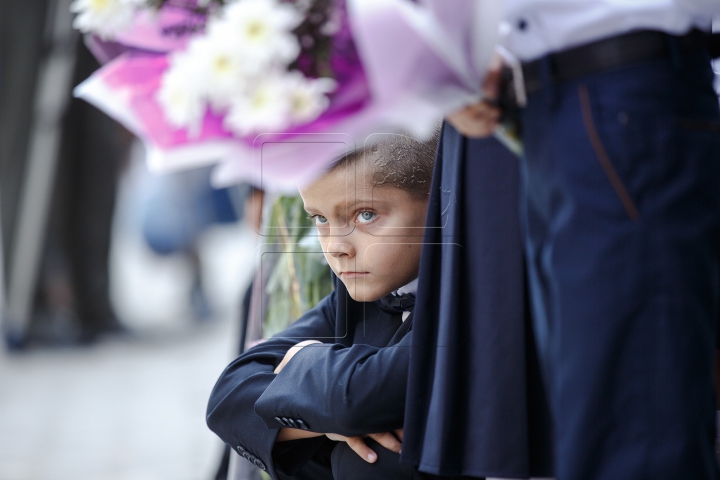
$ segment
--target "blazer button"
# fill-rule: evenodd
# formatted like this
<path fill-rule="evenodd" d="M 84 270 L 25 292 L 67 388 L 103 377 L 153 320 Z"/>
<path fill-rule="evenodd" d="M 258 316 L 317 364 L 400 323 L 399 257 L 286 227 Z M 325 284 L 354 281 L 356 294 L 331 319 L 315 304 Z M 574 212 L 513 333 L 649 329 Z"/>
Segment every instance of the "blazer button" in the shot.
<path fill-rule="evenodd" d="M 290 418 L 289 417 L 288 421 L 291 427 L 295 428 L 299 428 L 296 423 L 294 419 Z"/>
<path fill-rule="evenodd" d="M 237 446 L 237 450 L 240 455 L 243 456 L 245 454 L 246 450 L 241 446 Z"/>
<path fill-rule="evenodd" d="M 266 471 L 266 466 L 259 458 L 255 458 L 253 461 L 253 464 L 258 468 L 264 471 Z"/>
<path fill-rule="evenodd" d="M 285 426 L 290 427 L 291 425 L 290 420 L 286 417 L 282 417 L 282 419 L 284 423 Z"/>
<path fill-rule="evenodd" d="M 297 419 L 296 421 L 297 427 L 303 430 L 309 430 L 308 426 L 300 419 Z"/>
<path fill-rule="evenodd" d="M 275 420 L 283 426 L 287 426 L 287 423 L 281 418 L 276 416 L 275 419 Z"/>

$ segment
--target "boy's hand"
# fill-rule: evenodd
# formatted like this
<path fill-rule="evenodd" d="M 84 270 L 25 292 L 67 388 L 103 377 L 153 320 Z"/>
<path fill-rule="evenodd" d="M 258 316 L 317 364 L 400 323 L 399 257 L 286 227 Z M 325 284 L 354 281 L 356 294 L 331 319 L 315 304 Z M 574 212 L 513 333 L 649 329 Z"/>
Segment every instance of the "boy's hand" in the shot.
<path fill-rule="evenodd" d="M 364 442 L 363 438 L 367 437 L 373 439 L 385 448 L 396 453 L 400 453 L 402 445 L 398 438 L 402 438 L 402 429 L 395 432 L 396 433 L 389 432 L 374 434 L 370 434 L 362 436 L 346 437 L 341 435 L 329 433 L 325 435 L 331 440 L 340 442 L 343 441 L 347 443 L 353 451 L 354 451 L 364 460 L 369 463 L 374 463 L 377 459 L 377 454 Z"/>
<path fill-rule="evenodd" d="M 323 343 L 316 340 L 305 340 L 307 341 L 300 342 L 295 345 L 288 350 L 280 364 L 275 368 L 274 373 L 276 374 L 280 373 L 287 363 L 304 347 L 308 345 L 318 343 Z"/>

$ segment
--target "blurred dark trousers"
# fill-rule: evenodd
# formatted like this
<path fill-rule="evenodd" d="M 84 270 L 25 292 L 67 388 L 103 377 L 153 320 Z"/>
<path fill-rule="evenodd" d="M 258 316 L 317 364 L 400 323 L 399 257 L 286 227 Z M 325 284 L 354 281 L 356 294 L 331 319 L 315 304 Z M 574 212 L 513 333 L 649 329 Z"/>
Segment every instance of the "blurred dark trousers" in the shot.
<path fill-rule="evenodd" d="M 112 218 L 120 163 L 126 158 L 131 137 L 125 130 L 100 111 L 83 101 L 71 98 L 70 88 L 85 79 L 99 66 L 77 35 L 55 35 L 55 31 L 69 31 L 72 18 L 67 12 L 67 1 L 28 0 L 23 2 L 0 2 L 0 204 L 6 279 L 15 274 L 10 269 L 19 248 L 19 228 L 22 218 L 21 198 L 28 187 L 28 160 L 33 142 L 33 124 L 41 121 L 51 123 L 61 136 L 60 145 L 44 155 L 51 161 L 57 156 L 57 167 L 52 180 L 49 218 L 42 228 L 43 245 L 37 281 L 31 287 L 35 292 L 29 327 L 23 332 L 13 332 L 12 343 L 31 339 L 62 343 L 72 341 L 79 331 L 85 339 L 91 340 L 96 333 L 118 328 L 108 297 L 108 258 Z M 42 91 L 39 82 L 45 64 L 54 53 L 65 52 L 59 59 L 68 67 L 74 64 L 72 86 L 61 79 L 51 84 L 50 101 L 45 97 L 42 104 L 58 102 L 60 119 L 41 118 L 46 111 L 37 107 Z M 28 190 L 38 199 L 45 192 Z M 14 338 L 19 333 L 28 338 Z M 67 98 L 67 105 L 58 100 Z"/>
<path fill-rule="evenodd" d="M 720 199 L 720 117 L 707 53 L 678 53 L 669 39 L 672 56 L 553 85 L 547 72 L 543 89 L 531 95 L 524 116 L 523 197 L 521 201 L 537 341 L 554 420 L 556 471 L 559 480 L 719 479 L 714 453 L 715 407 L 711 364 L 715 347 L 719 284 L 718 279 Z"/>
<path fill-rule="evenodd" d="M 57 307 L 47 293 L 47 283 L 56 277 L 67 277 L 73 294 L 72 302 L 82 333 L 90 339 L 96 334 L 114 328 L 117 323 L 109 300 L 109 256 L 113 213 L 121 164 L 126 160 L 132 139 L 131 135 L 118 124 L 93 106 L 81 100 L 73 99 L 63 119 L 62 142 L 53 191 L 51 211 L 47 229 L 38 297 L 35 314 L 45 308 L 53 309 Z M 77 53 L 73 84 L 78 84 L 100 66 L 80 41 L 77 45 Z"/>

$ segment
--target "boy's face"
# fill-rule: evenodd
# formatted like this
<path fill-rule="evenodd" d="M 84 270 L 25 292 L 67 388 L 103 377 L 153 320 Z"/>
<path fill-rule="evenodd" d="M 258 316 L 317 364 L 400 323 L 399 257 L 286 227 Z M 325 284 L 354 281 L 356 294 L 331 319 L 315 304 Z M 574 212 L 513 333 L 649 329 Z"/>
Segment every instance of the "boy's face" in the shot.
<path fill-rule="evenodd" d="M 344 283 L 353 299 L 365 302 L 377 300 L 416 278 L 418 273 L 422 238 L 428 200 L 415 198 L 405 191 L 389 185 L 377 186 L 364 174 L 355 175 L 355 166 L 337 168 L 300 191 L 307 212 L 313 216 L 313 220 L 318 229 L 324 254 L 331 268 Z M 357 164 L 357 171 L 363 170 L 362 161 Z"/>

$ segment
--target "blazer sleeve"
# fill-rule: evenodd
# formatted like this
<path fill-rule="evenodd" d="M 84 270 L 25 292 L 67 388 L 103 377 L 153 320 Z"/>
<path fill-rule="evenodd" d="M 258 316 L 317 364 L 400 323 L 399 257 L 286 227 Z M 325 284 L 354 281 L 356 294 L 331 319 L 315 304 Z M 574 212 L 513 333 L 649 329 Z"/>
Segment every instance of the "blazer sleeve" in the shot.
<path fill-rule="evenodd" d="M 317 344 L 309 345 L 298 352 L 259 397 L 254 409 L 268 428 L 279 428 L 278 418 L 286 417 L 305 428 L 314 432 L 333 433 L 349 436 L 385 432 L 403 427 L 412 330 L 395 345 L 386 347 L 378 347 L 360 344 L 344 347 L 340 345 Z"/>
<path fill-rule="evenodd" d="M 274 479 L 278 478 L 278 471 L 286 475 L 301 467 L 303 462 L 309 460 L 326 439 L 321 437 L 293 442 L 294 448 L 281 448 L 275 451 L 283 452 L 293 459 L 292 466 L 285 461 L 279 462 L 285 468 L 278 468 L 273 459 L 273 448 L 281 425 L 274 424 L 269 429 L 254 411 L 254 404 L 276 377 L 273 371 L 283 358 L 288 349 L 304 339 L 315 339 L 325 341 L 335 335 L 336 296 L 334 291 L 284 331 L 247 351 L 231 363 L 221 375 L 210 396 L 207 412 L 207 426 L 241 456 L 265 471 Z"/>

